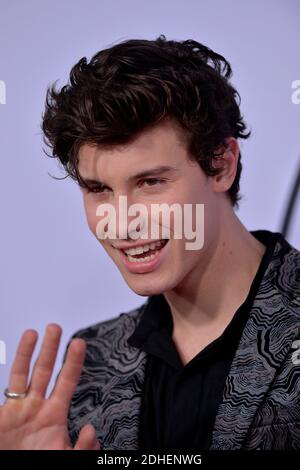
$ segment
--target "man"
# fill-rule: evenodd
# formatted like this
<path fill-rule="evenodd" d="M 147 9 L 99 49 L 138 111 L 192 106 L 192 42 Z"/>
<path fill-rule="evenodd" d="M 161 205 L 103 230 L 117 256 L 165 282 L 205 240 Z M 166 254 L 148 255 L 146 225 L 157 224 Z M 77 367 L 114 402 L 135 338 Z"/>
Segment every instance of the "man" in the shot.
<path fill-rule="evenodd" d="M 27 392 L 28 365 L 36 339 L 35 332 L 28 330 L 22 338 L 12 371 L 6 402 L 0 413 L 0 429 L 6 448 L 40 448 L 121 449 L 300 449 L 300 408 L 299 401 L 300 369 L 297 354 L 300 320 L 300 252 L 290 245 L 280 233 L 263 230 L 249 232 L 234 213 L 240 199 L 239 184 L 242 167 L 238 139 L 248 137 L 236 98 L 238 94 L 229 82 L 231 67 L 223 57 L 195 41 L 168 41 L 161 35 L 156 41 L 136 40 L 126 41 L 96 54 L 88 64 L 84 57 L 71 70 L 70 83 L 60 90 L 49 88 L 43 122 L 43 129 L 47 143 L 82 191 L 88 226 L 116 265 L 130 288 L 139 295 L 149 298 L 137 308 L 77 332 L 70 344 L 64 364 L 51 397 L 46 401 L 44 394 L 51 375 L 61 332 L 57 325 L 49 325 Z M 198 249 L 186 250 L 187 236 L 175 237 L 178 220 L 175 216 L 166 224 L 162 218 L 154 219 L 150 210 L 157 203 L 170 207 L 174 204 L 204 206 L 203 224 L 199 227 L 195 211 L 187 220 L 197 232 L 203 227 L 203 245 Z M 99 219 L 107 229 L 110 219 L 99 218 L 100 210 L 111 206 L 119 216 L 121 197 L 126 197 L 129 206 L 139 204 L 147 208 L 147 214 L 140 222 L 158 225 L 159 233 L 156 237 L 136 237 L 143 224 L 133 231 L 132 214 L 116 218 L 116 236 L 100 237 Z M 23 420 L 16 416 L 21 406 Z"/>

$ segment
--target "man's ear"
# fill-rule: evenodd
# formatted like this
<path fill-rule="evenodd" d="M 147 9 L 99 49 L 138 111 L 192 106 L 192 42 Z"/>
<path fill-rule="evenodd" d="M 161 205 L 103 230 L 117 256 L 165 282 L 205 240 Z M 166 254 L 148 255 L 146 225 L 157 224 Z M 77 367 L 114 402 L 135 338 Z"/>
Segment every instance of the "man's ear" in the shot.
<path fill-rule="evenodd" d="M 213 190 L 216 192 L 227 192 L 232 185 L 236 175 L 238 161 L 240 149 L 237 141 L 234 137 L 230 137 L 225 140 L 226 144 L 226 148 L 225 145 L 218 149 L 218 154 L 220 150 L 223 151 L 223 154 L 216 158 L 213 163 L 213 167 L 221 169 L 220 170 L 219 174 L 212 177 L 213 181 Z"/>

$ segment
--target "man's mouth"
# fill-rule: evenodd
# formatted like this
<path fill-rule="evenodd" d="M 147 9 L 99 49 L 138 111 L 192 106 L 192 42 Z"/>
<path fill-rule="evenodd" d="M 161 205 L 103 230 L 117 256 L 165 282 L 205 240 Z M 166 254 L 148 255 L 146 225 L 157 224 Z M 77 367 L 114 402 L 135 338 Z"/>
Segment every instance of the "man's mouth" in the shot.
<path fill-rule="evenodd" d="M 135 248 L 131 248 L 126 250 L 122 250 L 127 257 L 130 262 L 146 262 L 150 261 L 155 258 L 157 254 L 167 243 L 169 239 L 158 240 Z"/>

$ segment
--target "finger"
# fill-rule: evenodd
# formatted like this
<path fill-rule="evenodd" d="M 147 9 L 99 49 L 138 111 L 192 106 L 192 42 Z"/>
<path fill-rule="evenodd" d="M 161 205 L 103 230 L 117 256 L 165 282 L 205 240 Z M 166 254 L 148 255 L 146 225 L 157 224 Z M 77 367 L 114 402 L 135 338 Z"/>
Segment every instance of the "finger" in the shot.
<path fill-rule="evenodd" d="M 38 338 L 38 333 L 34 330 L 27 330 L 23 333 L 18 345 L 13 364 L 11 369 L 9 381 L 9 390 L 12 392 L 21 393 L 25 392 L 27 388 L 28 376 L 30 367 L 30 363 L 35 346 Z"/>
<path fill-rule="evenodd" d="M 95 428 L 90 424 L 86 424 L 81 430 L 76 443 L 74 450 L 99 450 L 100 448 L 100 444 L 96 437 L 96 433 Z"/>
<path fill-rule="evenodd" d="M 50 380 L 52 375 L 61 336 L 62 330 L 60 326 L 56 324 L 49 324 L 47 326 L 40 352 L 33 368 L 31 381 L 30 383 L 29 394 L 33 394 L 44 397 Z"/>
<path fill-rule="evenodd" d="M 71 341 L 69 346 L 64 364 L 57 379 L 56 383 L 50 397 L 50 399 L 58 402 L 59 404 L 64 406 L 66 415 L 68 411 L 70 402 L 78 382 L 84 361 L 86 346 L 85 341 L 79 338 L 76 338 Z"/>

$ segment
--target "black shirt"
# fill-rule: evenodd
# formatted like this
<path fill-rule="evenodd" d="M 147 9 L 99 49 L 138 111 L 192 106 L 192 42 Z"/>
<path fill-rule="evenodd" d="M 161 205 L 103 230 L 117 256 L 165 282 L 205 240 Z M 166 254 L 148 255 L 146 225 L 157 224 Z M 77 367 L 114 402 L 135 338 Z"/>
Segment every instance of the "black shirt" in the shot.
<path fill-rule="evenodd" d="M 185 365 L 183 365 L 172 338 L 173 321 L 169 306 L 163 294 L 150 296 L 139 323 L 127 342 L 131 345 L 137 347 L 148 353 L 145 377 L 143 388 L 139 433 L 139 449 L 166 449 L 170 450 L 191 449 L 208 449 L 210 445 L 214 423 L 227 375 L 244 328 L 259 285 L 267 266 L 280 233 L 263 230 L 256 230 L 251 233 L 267 247 L 252 283 L 246 299 L 238 309 L 220 337 L 210 343 Z"/>

